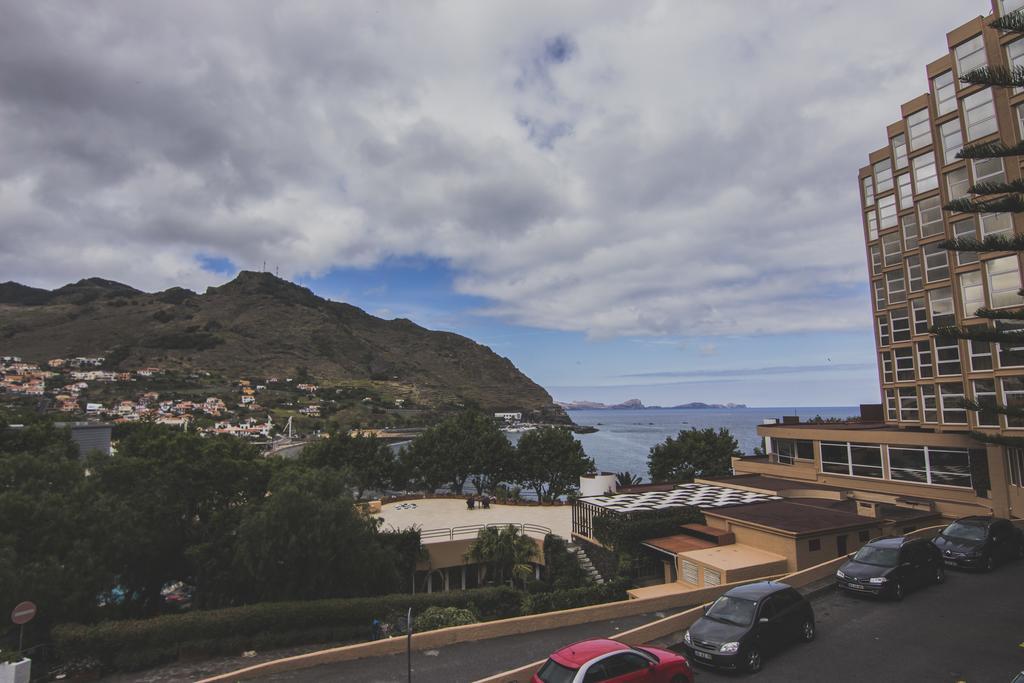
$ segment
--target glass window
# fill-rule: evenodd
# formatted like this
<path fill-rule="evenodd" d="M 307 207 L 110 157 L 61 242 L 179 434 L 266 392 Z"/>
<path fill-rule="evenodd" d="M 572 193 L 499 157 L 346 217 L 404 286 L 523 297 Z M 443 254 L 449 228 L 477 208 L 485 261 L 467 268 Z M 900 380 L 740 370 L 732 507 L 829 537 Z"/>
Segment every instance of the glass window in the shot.
<path fill-rule="evenodd" d="M 928 321 L 927 308 L 923 299 L 914 299 L 910 302 L 913 315 L 914 327 L 914 334 L 926 334 L 928 331 Z"/>
<path fill-rule="evenodd" d="M 882 248 L 884 256 L 884 265 L 886 268 L 895 266 L 900 264 L 901 260 L 901 250 L 900 237 L 898 233 L 892 233 L 882 236 Z"/>
<path fill-rule="evenodd" d="M 1016 255 L 989 260 L 985 264 L 988 280 L 990 302 L 991 308 L 997 308 L 1020 305 L 1023 300 L 1018 293 L 1021 287 L 1018 263 Z"/>
<path fill-rule="evenodd" d="M 996 344 L 999 360 L 999 365 L 1003 368 L 1024 366 L 1024 326 L 1000 321 L 996 321 L 995 326 L 998 331 L 1009 334 L 1015 334 L 1020 337 L 1020 341 L 1005 342 Z"/>
<path fill-rule="evenodd" d="M 1013 230 L 1012 218 L 1009 213 L 980 214 L 981 234 L 983 239 L 991 235 L 1003 235 L 1008 237 L 1012 236 Z"/>
<path fill-rule="evenodd" d="M 1006 451 L 1009 464 L 1009 482 L 1012 486 L 1019 487 L 1024 487 L 1024 449 L 1018 448 L 1007 448 Z"/>
<path fill-rule="evenodd" d="M 949 278 L 948 255 L 948 251 L 942 248 L 936 243 L 924 245 L 923 249 L 927 282 L 934 283 Z"/>
<path fill-rule="evenodd" d="M 881 450 L 880 446 L 876 445 L 850 444 L 850 452 L 851 474 L 855 476 L 882 478 L 882 465 Z"/>
<path fill-rule="evenodd" d="M 908 165 L 908 152 L 906 144 L 906 138 L 904 134 L 898 134 L 892 138 L 891 142 L 894 164 L 897 169 L 904 168 Z M 955 110 L 955 101 L 954 108 Z"/>
<path fill-rule="evenodd" d="M 895 227 L 898 223 L 897 219 L 896 198 L 893 194 L 878 198 L 878 209 L 880 228 L 885 229 Z M 964 174 L 966 178 L 966 170 Z"/>
<path fill-rule="evenodd" d="M 906 302 L 906 293 L 904 276 L 902 271 L 891 271 L 886 274 L 886 278 L 888 293 L 888 301 L 890 305 L 902 303 Z"/>
<path fill-rule="evenodd" d="M 975 311 L 984 306 L 984 290 L 980 271 L 972 271 L 959 274 L 960 286 L 963 309 L 964 317 L 975 317 Z"/>
<path fill-rule="evenodd" d="M 890 314 L 891 320 L 892 339 L 896 342 L 909 341 L 911 337 L 909 316 L 907 308 L 894 309 Z"/>
<path fill-rule="evenodd" d="M 913 353 L 913 349 L 909 347 L 894 349 L 896 372 L 896 381 L 901 382 L 915 380 Z"/>
<path fill-rule="evenodd" d="M 910 148 L 912 152 L 931 144 L 932 140 L 928 110 L 926 108 L 913 113 L 908 118 L 908 129 L 910 137 Z"/>
<path fill-rule="evenodd" d="M 884 280 L 880 280 L 874 281 L 875 303 L 877 309 L 881 309 L 886 306 L 887 298 L 886 289 Z"/>
<path fill-rule="evenodd" d="M 974 394 L 974 400 L 982 406 L 993 406 L 997 404 L 997 399 L 994 380 L 974 380 L 972 383 Z M 978 426 L 986 426 L 999 427 L 999 422 L 998 413 L 991 409 L 983 410 L 974 413 Z"/>
<path fill-rule="evenodd" d="M 943 422 L 949 424 L 967 424 L 967 419 L 964 401 L 964 395 L 962 383 L 945 383 L 939 384 L 939 394 L 941 406 L 942 418 Z"/>
<path fill-rule="evenodd" d="M 879 332 L 879 344 L 882 346 L 887 346 L 891 344 L 888 320 L 884 315 L 877 318 L 877 324 Z"/>
<path fill-rule="evenodd" d="M 929 384 L 919 386 L 921 397 L 921 404 L 923 421 L 927 423 L 938 423 L 938 418 L 935 386 Z"/>
<path fill-rule="evenodd" d="M 972 487 L 970 460 L 974 452 L 963 449 L 943 449 L 927 447 L 929 474 L 929 483 L 939 485 Z M 984 457 L 984 450 L 980 453 Z"/>
<path fill-rule="evenodd" d="M 882 270 L 882 259 L 880 246 L 878 244 L 874 244 L 869 247 L 869 251 L 872 274 L 875 275 L 879 275 Z"/>
<path fill-rule="evenodd" d="M 989 159 L 976 159 L 972 160 L 974 175 L 974 182 L 977 184 L 985 182 L 992 183 L 1001 183 L 1005 182 L 1005 172 L 1003 159 L 998 157 Z"/>
<path fill-rule="evenodd" d="M 951 289 L 947 287 L 930 290 L 928 294 L 932 325 L 938 327 L 954 326 L 955 322 L 954 309 Z"/>
<path fill-rule="evenodd" d="M 989 370 L 993 369 L 992 349 L 991 345 L 988 341 L 969 340 L 967 341 L 972 371 L 978 371 Z"/>
<path fill-rule="evenodd" d="M 964 119 L 966 123 L 966 140 L 973 141 L 998 131 L 995 112 L 991 89 L 984 89 L 963 99 Z"/>
<path fill-rule="evenodd" d="M 947 165 L 957 160 L 957 154 L 963 146 L 963 141 L 959 119 L 953 119 L 939 126 L 940 135 L 943 151 L 943 162 Z"/>
<path fill-rule="evenodd" d="M 958 340 L 954 337 L 936 336 L 934 338 L 935 351 L 937 362 L 937 371 L 939 376 L 957 375 L 961 373 L 961 365 L 960 361 Z"/>
<path fill-rule="evenodd" d="M 931 378 L 934 374 L 933 370 L 931 345 L 929 341 L 920 341 L 915 344 L 918 358 L 919 374 L 921 378 Z"/>
<path fill-rule="evenodd" d="M 1021 104 L 1014 107 L 1018 123 L 1018 130 L 1021 136 L 1024 137 L 1024 104 Z"/>
<path fill-rule="evenodd" d="M 871 207 L 874 203 L 874 186 L 872 176 L 865 176 L 862 181 L 864 196 L 864 203 L 865 207 Z"/>
<path fill-rule="evenodd" d="M 952 230 L 955 237 L 963 239 L 977 239 L 977 231 L 975 219 L 972 217 L 964 220 L 957 221 L 952 224 Z M 960 266 L 978 262 L 978 252 L 956 251 L 957 264 Z"/>
<path fill-rule="evenodd" d="M 875 189 L 876 193 L 880 194 L 893 189 L 893 173 L 890 159 L 885 159 L 873 165 L 873 172 L 875 180 Z"/>
<path fill-rule="evenodd" d="M 909 173 L 904 173 L 896 177 L 897 182 L 900 208 L 904 210 L 912 207 L 914 203 L 913 198 L 913 193 L 911 177 Z"/>
<path fill-rule="evenodd" d="M 918 226 L 916 214 L 910 213 L 901 217 L 902 230 L 904 242 L 904 247 L 906 251 L 910 251 L 918 246 Z"/>
<path fill-rule="evenodd" d="M 899 405 L 899 413 L 901 421 L 915 421 L 919 420 L 917 391 L 916 387 L 902 387 L 898 389 Z"/>
<path fill-rule="evenodd" d="M 944 233 L 943 217 L 940 197 L 932 197 L 918 201 L 918 207 L 919 223 L 922 237 L 926 238 Z"/>
<path fill-rule="evenodd" d="M 1024 67 L 1024 40 L 1018 40 L 1007 45 L 1006 49 L 1011 71 L 1016 67 Z M 1022 89 L 1016 86 L 1013 90 L 1014 94 L 1020 93 Z"/>
<path fill-rule="evenodd" d="M 982 35 L 979 35 L 957 46 L 954 51 L 956 56 L 957 72 L 961 78 L 966 74 L 972 70 L 987 65 L 987 61 L 984 42 Z"/>
<path fill-rule="evenodd" d="M 1024 378 L 1020 377 L 1007 377 L 1001 379 L 1004 401 L 1006 406 L 1010 408 L 1019 409 L 1024 409 Z M 1007 428 L 1014 429 L 1024 428 L 1024 418 L 1007 415 L 1004 416 Z"/>
<path fill-rule="evenodd" d="M 897 421 L 897 406 L 895 392 L 893 389 L 885 389 L 886 413 L 888 421 Z"/>
<path fill-rule="evenodd" d="M 868 238 L 870 242 L 878 238 L 878 224 L 875 210 L 871 210 L 866 214 Z"/>
<path fill-rule="evenodd" d="M 956 93 L 952 71 L 947 71 L 932 80 L 935 100 L 938 115 L 941 116 L 956 110 Z"/>
<path fill-rule="evenodd" d="M 909 481 L 928 484 L 927 459 L 924 448 L 888 446 L 888 452 L 890 471 L 890 478 L 894 480 Z"/>
<path fill-rule="evenodd" d="M 921 259 L 917 254 L 907 257 L 906 261 L 908 276 L 908 288 L 910 292 L 920 292 L 923 288 L 922 272 Z"/>
<path fill-rule="evenodd" d="M 964 167 L 950 172 L 945 175 L 946 182 L 949 199 L 954 200 L 969 197 L 968 189 L 970 185 L 967 169 Z"/>
<path fill-rule="evenodd" d="M 1024 0 L 1000 0 L 1001 16 L 1018 10 L 1024 7 Z"/>
<path fill-rule="evenodd" d="M 894 380 L 893 365 L 891 353 L 888 351 L 883 351 L 880 355 L 881 359 L 883 379 L 883 383 L 887 384 L 891 384 Z"/>
<path fill-rule="evenodd" d="M 934 189 L 938 187 L 937 173 L 935 163 L 935 157 L 933 152 L 930 152 L 913 158 L 912 164 L 916 193 L 922 193 Z"/>

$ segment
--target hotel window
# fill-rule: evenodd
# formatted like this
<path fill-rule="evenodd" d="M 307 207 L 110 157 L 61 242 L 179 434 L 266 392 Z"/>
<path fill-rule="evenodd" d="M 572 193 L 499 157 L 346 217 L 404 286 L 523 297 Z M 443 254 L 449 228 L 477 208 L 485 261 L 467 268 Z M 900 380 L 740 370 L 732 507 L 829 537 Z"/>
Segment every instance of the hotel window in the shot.
<path fill-rule="evenodd" d="M 893 366 L 891 353 L 888 351 L 884 351 L 880 354 L 881 356 L 883 383 L 890 384 L 894 382 Z"/>
<path fill-rule="evenodd" d="M 1006 377 L 1001 380 L 1004 404 L 1009 408 L 1018 409 L 1024 409 L 1024 378 L 1020 377 Z M 1017 429 L 1024 428 L 1024 418 L 1009 415 L 1005 415 L 1006 427 L 1010 429 Z"/>
<path fill-rule="evenodd" d="M 1024 366 L 1024 326 L 997 321 L 995 325 L 997 330 L 1006 333 L 1012 333 L 1016 332 L 1020 340 L 1019 342 L 1015 340 L 1007 343 L 996 343 L 1000 368 Z"/>
<path fill-rule="evenodd" d="M 896 381 L 899 382 L 911 381 L 915 380 L 913 353 L 913 349 L 909 347 L 895 349 Z"/>
<path fill-rule="evenodd" d="M 943 154 L 943 161 L 945 165 L 950 164 L 957 160 L 956 156 L 963 146 L 963 139 L 959 120 L 955 118 L 939 126 L 940 138 L 942 142 Z"/>
<path fill-rule="evenodd" d="M 969 195 L 968 190 L 970 184 L 967 169 L 965 167 L 949 172 L 945 176 L 948 194 L 950 200 L 965 198 Z"/>
<path fill-rule="evenodd" d="M 937 111 L 938 115 L 940 116 L 956 110 L 956 94 L 952 71 L 947 71 L 932 80 Z"/>
<path fill-rule="evenodd" d="M 929 325 L 926 305 L 923 299 L 913 299 L 911 303 L 914 325 L 914 334 L 927 334 Z"/>
<path fill-rule="evenodd" d="M 916 215 L 912 213 L 901 216 L 902 229 L 904 242 L 904 247 L 906 251 L 916 248 L 918 245 L 918 224 Z"/>
<path fill-rule="evenodd" d="M 880 228 L 885 229 L 897 226 L 898 222 L 897 218 L 896 199 L 895 195 L 888 195 L 878 199 L 878 209 Z"/>
<path fill-rule="evenodd" d="M 982 239 L 994 235 L 999 235 L 1012 236 L 1013 230 L 1012 219 L 1010 213 L 991 213 L 987 214 L 981 214 L 980 218 Z"/>
<path fill-rule="evenodd" d="M 907 167 L 908 161 L 908 152 L 906 144 L 906 138 L 904 134 L 898 134 L 892 138 L 891 143 L 894 165 L 898 169 Z M 955 110 L 955 102 L 954 107 Z"/>
<path fill-rule="evenodd" d="M 979 371 L 989 370 L 993 369 L 992 347 L 990 343 L 986 341 L 970 340 L 967 342 L 970 358 L 971 369 L 976 372 Z"/>
<path fill-rule="evenodd" d="M 1006 449 L 1007 457 L 1009 464 L 1009 483 L 1014 486 L 1019 487 L 1024 487 L 1024 449 L 1011 447 Z"/>
<path fill-rule="evenodd" d="M 922 270 L 920 257 L 916 254 L 907 257 L 906 262 L 908 277 L 908 288 L 910 292 L 918 292 L 923 289 Z"/>
<path fill-rule="evenodd" d="M 882 268 L 882 259 L 880 246 L 876 244 L 870 246 L 869 251 L 871 264 L 872 274 L 877 275 L 881 274 Z"/>
<path fill-rule="evenodd" d="M 893 389 L 886 389 L 885 391 L 887 419 L 894 422 L 897 418 L 897 407 L 895 393 Z"/>
<path fill-rule="evenodd" d="M 943 422 L 949 424 L 967 424 L 967 419 L 964 398 L 963 384 L 958 383 L 945 383 L 939 384 L 939 392 L 942 417 Z"/>
<path fill-rule="evenodd" d="M 941 205 L 941 201 L 938 196 L 918 201 L 919 223 L 922 237 L 926 238 L 944 233 L 943 217 Z"/>
<path fill-rule="evenodd" d="M 921 193 L 938 188 L 937 170 L 933 151 L 927 153 L 913 158 L 912 163 L 916 193 Z"/>
<path fill-rule="evenodd" d="M 883 309 L 886 305 L 886 300 L 887 300 L 884 280 L 874 281 L 875 299 L 876 309 Z"/>
<path fill-rule="evenodd" d="M 871 207 L 874 203 L 874 188 L 872 176 L 865 176 L 862 180 L 864 195 L 864 201 L 865 207 Z"/>
<path fill-rule="evenodd" d="M 911 177 L 909 173 L 903 173 L 896 177 L 898 189 L 900 210 L 905 210 L 910 208 L 914 205 L 913 196 L 913 191 Z"/>
<path fill-rule="evenodd" d="M 887 318 L 882 316 L 877 319 L 879 334 L 879 342 L 880 346 L 887 346 L 891 343 L 889 330 L 889 326 Z"/>
<path fill-rule="evenodd" d="M 792 464 L 794 459 L 814 461 L 813 443 L 811 441 L 782 439 L 773 439 L 772 444 L 779 461 L 784 464 Z"/>
<path fill-rule="evenodd" d="M 963 313 L 965 317 L 975 317 L 976 311 L 984 306 L 984 290 L 980 271 L 972 271 L 959 274 L 961 296 L 963 305 Z"/>
<path fill-rule="evenodd" d="M 1013 107 L 1016 115 L 1018 124 L 1018 130 L 1021 136 L 1024 137 L 1024 104 L 1020 104 Z"/>
<path fill-rule="evenodd" d="M 683 578 L 685 582 L 696 585 L 699 580 L 698 566 L 693 562 L 689 560 L 683 560 L 682 564 L 683 574 Z"/>
<path fill-rule="evenodd" d="M 822 456 L 822 471 L 826 472 L 856 476 L 882 478 L 881 448 L 877 445 L 873 445 L 842 443 L 831 443 L 821 442 Z"/>
<path fill-rule="evenodd" d="M 899 265 L 901 261 L 901 252 L 900 237 L 898 233 L 891 233 L 886 235 L 882 236 L 882 248 L 884 256 L 884 265 L 886 268 Z"/>
<path fill-rule="evenodd" d="M 808 549 L 813 552 L 821 550 L 821 543 L 820 539 L 810 539 L 808 542 Z"/>
<path fill-rule="evenodd" d="M 873 165 L 873 173 L 875 181 L 875 189 L 876 193 L 880 194 L 889 190 L 893 189 L 893 173 L 891 163 L 889 159 L 885 159 Z"/>
<path fill-rule="evenodd" d="M 890 312 L 892 337 L 894 342 L 909 341 L 911 337 L 909 315 L 906 308 L 900 308 Z"/>
<path fill-rule="evenodd" d="M 890 478 L 894 480 L 941 485 L 971 487 L 970 463 L 971 453 L 965 449 L 942 449 L 931 447 L 904 447 L 888 446 Z"/>
<path fill-rule="evenodd" d="M 975 402 L 984 407 L 997 405 L 998 401 L 995 389 L 995 382 L 992 380 L 975 380 L 972 382 Z M 978 426 L 995 427 L 999 427 L 999 414 L 994 410 L 990 408 L 974 412 Z"/>
<path fill-rule="evenodd" d="M 1005 170 L 1003 160 L 999 157 L 990 159 L 978 159 L 972 160 L 975 184 L 986 183 L 1001 183 L 1005 182 Z"/>
<path fill-rule="evenodd" d="M 886 273 L 886 278 L 888 293 L 888 301 L 890 305 L 904 303 L 906 300 L 906 293 L 904 277 L 902 271 L 893 271 Z"/>
<path fill-rule="evenodd" d="M 933 243 L 924 246 L 923 250 L 925 263 L 926 279 L 927 283 L 935 283 L 949 278 L 948 255 L 948 251 L 942 248 L 937 243 Z"/>
<path fill-rule="evenodd" d="M 1018 40 L 1008 44 L 1006 50 L 1011 72 L 1016 68 L 1024 67 L 1024 40 Z M 1023 90 L 1016 86 L 1013 90 L 1014 95 L 1019 93 Z"/>
<path fill-rule="evenodd" d="M 918 360 L 919 374 L 921 378 L 929 378 L 933 377 L 933 369 L 931 345 L 929 341 L 918 341 L 916 345 Z"/>
<path fill-rule="evenodd" d="M 994 133 L 998 131 L 991 89 L 984 89 L 963 99 L 964 117 L 966 124 L 966 137 L 969 142 Z"/>
<path fill-rule="evenodd" d="M 876 214 L 873 209 L 866 214 L 867 220 L 868 236 L 868 240 L 871 241 L 877 240 L 878 236 L 878 226 Z"/>
<path fill-rule="evenodd" d="M 928 291 L 929 304 L 931 315 L 931 324 L 936 327 L 943 327 L 955 325 L 954 308 L 951 289 L 947 287 L 943 288 L 935 289 Z"/>
<path fill-rule="evenodd" d="M 938 423 L 938 418 L 935 387 L 936 386 L 929 384 L 920 386 L 922 415 L 924 423 Z"/>
<path fill-rule="evenodd" d="M 1005 15 L 1018 10 L 1024 7 L 1024 0 L 1000 0 L 1000 14 Z"/>
<path fill-rule="evenodd" d="M 955 52 L 957 67 L 957 73 L 961 78 L 966 74 L 972 70 L 987 65 L 987 61 L 984 42 L 982 35 L 978 35 L 973 38 L 959 45 L 955 48 Z"/>
<path fill-rule="evenodd" d="M 916 387 L 903 387 L 898 389 L 900 421 L 918 421 L 918 400 Z"/>
<path fill-rule="evenodd" d="M 910 115 L 907 120 L 910 139 L 910 150 L 914 151 L 929 145 L 932 141 L 928 110 L 925 108 Z"/>
<path fill-rule="evenodd" d="M 1017 255 L 988 260 L 985 264 L 988 279 L 989 297 L 991 308 L 999 308 L 1019 305 L 1024 302 L 1018 293 L 1021 287 Z"/>
<path fill-rule="evenodd" d="M 955 238 L 960 239 L 977 239 L 977 229 L 974 217 L 958 221 L 952 224 L 952 230 Z M 978 252 L 956 251 L 957 265 L 965 265 L 978 262 Z"/>
<path fill-rule="evenodd" d="M 957 375 L 961 374 L 961 368 L 958 339 L 954 337 L 939 336 L 935 336 L 934 340 L 937 365 L 937 375 L 942 376 Z"/>

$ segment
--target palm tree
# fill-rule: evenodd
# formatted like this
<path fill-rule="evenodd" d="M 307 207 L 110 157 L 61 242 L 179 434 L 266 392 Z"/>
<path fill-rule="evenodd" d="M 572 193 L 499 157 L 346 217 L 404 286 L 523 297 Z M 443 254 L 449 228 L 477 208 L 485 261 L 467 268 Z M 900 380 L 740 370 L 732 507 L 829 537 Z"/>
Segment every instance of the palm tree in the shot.
<path fill-rule="evenodd" d="M 634 475 L 628 471 L 623 472 L 616 473 L 616 482 L 617 488 L 629 487 L 632 486 L 639 485 L 642 481 L 640 476 Z"/>
<path fill-rule="evenodd" d="M 495 527 L 486 527 L 480 530 L 477 538 L 471 545 L 465 556 L 466 559 L 480 565 L 478 577 L 481 584 L 486 577 L 488 569 L 493 569 L 499 583 L 504 583 L 507 576 L 514 586 L 517 578 L 525 585 L 532 573 L 532 562 L 538 555 L 537 545 L 530 537 L 523 535 L 518 527 L 510 524 L 503 528 Z"/>

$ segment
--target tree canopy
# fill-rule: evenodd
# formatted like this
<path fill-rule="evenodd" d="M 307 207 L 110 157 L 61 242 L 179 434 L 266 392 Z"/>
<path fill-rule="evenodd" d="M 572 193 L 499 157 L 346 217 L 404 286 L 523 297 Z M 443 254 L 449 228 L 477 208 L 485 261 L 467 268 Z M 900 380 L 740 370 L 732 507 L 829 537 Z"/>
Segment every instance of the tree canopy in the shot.
<path fill-rule="evenodd" d="M 553 500 L 576 489 L 580 476 L 596 471 L 594 460 L 586 455 L 581 444 L 568 429 L 556 427 L 542 427 L 523 434 L 517 445 L 516 479 L 535 491 L 539 500 Z"/>
<path fill-rule="evenodd" d="M 676 437 L 669 437 L 663 442 L 651 448 L 648 458 L 648 467 L 653 482 L 691 483 L 695 477 L 709 477 L 726 476 L 732 473 L 731 457 L 741 457 L 737 441 L 726 428 L 717 429 L 711 428 L 698 429 L 694 427 L 689 430 L 681 430 Z"/>

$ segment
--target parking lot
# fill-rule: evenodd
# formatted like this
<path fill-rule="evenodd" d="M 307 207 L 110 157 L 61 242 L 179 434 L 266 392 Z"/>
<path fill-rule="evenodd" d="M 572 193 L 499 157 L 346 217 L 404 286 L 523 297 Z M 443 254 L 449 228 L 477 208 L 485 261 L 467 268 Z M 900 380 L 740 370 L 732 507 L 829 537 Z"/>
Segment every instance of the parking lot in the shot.
<path fill-rule="evenodd" d="M 817 623 L 817 639 L 811 644 L 798 644 L 766 660 L 761 672 L 753 676 L 697 668 L 697 682 L 750 680 L 759 682 L 858 682 L 963 681 L 967 683 L 1008 683 L 1024 666 L 1024 562 L 1016 562 L 987 575 L 949 570 L 946 583 L 909 593 L 902 603 L 883 602 L 830 590 L 813 600 Z"/>

